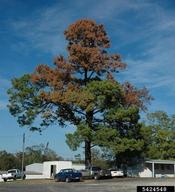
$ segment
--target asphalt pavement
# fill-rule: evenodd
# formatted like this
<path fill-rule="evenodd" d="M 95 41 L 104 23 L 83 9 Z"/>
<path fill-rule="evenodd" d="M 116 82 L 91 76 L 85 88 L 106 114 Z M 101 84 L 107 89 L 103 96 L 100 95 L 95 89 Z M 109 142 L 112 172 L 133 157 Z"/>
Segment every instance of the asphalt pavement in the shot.
<path fill-rule="evenodd" d="M 12 181 L 4 183 L 0 183 L 0 192 L 136 192 L 137 186 L 145 185 L 154 186 L 175 186 L 175 178 L 170 179 L 166 178 L 157 179 L 149 178 L 113 178 L 115 179 L 99 180 L 97 181 L 93 180 L 89 180 L 82 182 L 73 182 L 69 183 L 59 182 L 55 182 L 51 180 L 38 180 Z"/>

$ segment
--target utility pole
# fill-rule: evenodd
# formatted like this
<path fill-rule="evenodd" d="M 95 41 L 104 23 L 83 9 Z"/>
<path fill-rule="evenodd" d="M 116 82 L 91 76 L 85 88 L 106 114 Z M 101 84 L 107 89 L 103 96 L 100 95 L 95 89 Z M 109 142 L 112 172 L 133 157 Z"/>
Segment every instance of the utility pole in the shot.
<path fill-rule="evenodd" d="M 22 151 L 22 165 L 21 169 L 23 170 L 21 170 L 23 173 L 24 169 L 24 157 L 25 143 L 25 133 L 23 133 L 23 138 Z"/>
<path fill-rule="evenodd" d="M 46 155 L 47 155 L 49 142 L 48 141 L 44 149 L 43 154 L 43 160 L 46 161 L 47 160 Z"/>

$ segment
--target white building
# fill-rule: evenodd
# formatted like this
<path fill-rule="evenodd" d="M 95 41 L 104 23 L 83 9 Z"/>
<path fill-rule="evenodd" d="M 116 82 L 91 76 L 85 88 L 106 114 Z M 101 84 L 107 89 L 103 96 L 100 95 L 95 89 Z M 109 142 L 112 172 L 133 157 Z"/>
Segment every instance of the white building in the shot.
<path fill-rule="evenodd" d="M 35 163 L 28 165 L 25 167 L 25 171 L 28 173 L 33 173 L 34 175 L 34 173 L 38 174 L 42 174 L 43 172 L 43 163 Z"/>
<path fill-rule="evenodd" d="M 36 163 L 29 165 L 26 166 L 26 172 L 28 173 L 32 172 L 33 173 L 40 174 L 45 178 L 51 178 L 62 169 L 71 168 L 78 170 L 85 169 L 85 165 L 83 164 L 75 164 L 71 162 L 73 161 L 45 161 L 47 162 L 40 163 Z"/>

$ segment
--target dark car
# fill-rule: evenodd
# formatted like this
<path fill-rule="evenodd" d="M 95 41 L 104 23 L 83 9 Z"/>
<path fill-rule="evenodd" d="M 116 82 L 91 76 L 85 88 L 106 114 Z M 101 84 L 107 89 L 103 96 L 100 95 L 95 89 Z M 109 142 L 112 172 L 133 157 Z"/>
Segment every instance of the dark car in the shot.
<path fill-rule="evenodd" d="M 91 173 L 93 176 L 95 180 L 103 178 L 110 178 L 111 176 L 111 172 L 110 171 L 106 169 L 102 169 L 99 167 L 92 167 L 91 169 Z"/>
<path fill-rule="evenodd" d="M 67 182 L 76 181 L 80 181 L 80 180 L 82 176 L 82 174 L 78 171 L 74 169 L 64 169 L 60 170 L 60 172 L 56 174 L 54 178 L 56 182 L 57 181 L 63 181 Z"/>
<path fill-rule="evenodd" d="M 102 178 L 109 178 L 111 177 L 111 173 L 110 171 L 105 169 L 101 169 L 100 167 L 93 166 L 88 169 L 82 170 L 81 169 L 82 176 L 85 178 L 94 178 L 96 180 Z"/>

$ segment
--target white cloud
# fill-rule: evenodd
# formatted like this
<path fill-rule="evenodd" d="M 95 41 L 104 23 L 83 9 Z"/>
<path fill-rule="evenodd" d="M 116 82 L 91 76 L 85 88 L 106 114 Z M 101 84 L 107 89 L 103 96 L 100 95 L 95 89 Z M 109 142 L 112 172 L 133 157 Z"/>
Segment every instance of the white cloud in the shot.
<path fill-rule="evenodd" d="M 95 19 L 99 22 L 109 24 L 109 31 L 112 36 L 113 48 L 119 50 L 128 49 L 127 56 L 125 54 L 125 59 L 129 66 L 125 75 L 135 83 L 139 84 L 143 84 L 149 87 L 155 88 L 172 85 L 171 88 L 173 90 L 175 68 L 174 64 L 175 46 L 175 26 L 174 13 L 167 11 L 166 9 L 155 2 L 151 1 L 141 1 L 117 0 L 83 1 L 77 0 L 70 4 L 70 2 L 64 7 L 58 3 L 46 8 L 33 13 L 32 18 L 28 19 L 24 18 L 19 21 L 15 21 L 13 25 L 13 30 L 26 40 L 26 42 L 21 42 L 26 46 L 30 46 L 42 51 L 49 52 L 55 55 L 61 53 L 65 53 L 65 49 L 66 43 L 64 39 L 63 32 L 69 24 L 75 21 L 78 17 L 83 18 L 91 18 Z M 118 39 L 120 43 L 116 43 Z M 134 53 L 131 49 L 135 49 Z M 22 46 L 24 50 L 24 45 Z"/>
<path fill-rule="evenodd" d="M 18 41 L 20 43 L 31 49 L 35 48 L 41 51 L 52 53 L 54 55 L 60 53 L 64 53 L 65 47 L 65 42 L 63 33 L 69 22 L 69 18 L 71 18 L 68 11 L 64 10 L 60 10 L 59 6 L 54 5 L 54 6 L 46 8 L 46 9 L 35 12 L 31 18 L 30 19 L 26 18 L 16 21 L 11 25 L 12 29 L 13 30 L 14 30 L 16 35 L 22 39 L 22 42 Z"/>
<path fill-rule="evenodd" d="M 151 43 L 147 50 L 145 50 L 145 57 L 144 57 L 140 59 L 130 59 L 132 58 L 125 59 L 129 66 L 129 70 L 125 73 L 130 79 L 136 83 L 140 83 L 148 85 L 150 87 L 156 87 L 167 86 L 173 88 L 175 80 L 174 76 L 175 70 L 174 60 L 175 50 L 175 37 L 171 36 L 167 37 L 162 38 L 153 38 Z"/>
<path fill-rule="evenodd" d="M 132 2 L 128 0 L 125 1 L 121 0 L 113 0 L 83 1 L 77 0 L 71 4 L 70 2 L 64 6 L 57 3 L 49 7 L 41 9 L 32 13 L 30 17 L 21 18 L 20 20 L 16 20 L 11 23 L 12 30 L 14 31 L 16 36 L 21 37 L 21 42 L 19 39 L 19 48 L 24 49 L 24 45 L 30 49 L 35 48 L 43 51 L 53 53 L 51 54 L 65 53 L 65 48 L 66 44 L 63 33 L 67 26 L 76 20 L 82 18 L 90 18 L 95 19 L 103 23 L 111 23 L 114 29 L 113 34 L 115 38 L 115 32 L 121 38 L 126 38 L 127 35 L 129 39 L 129 33 L 124 31 L 126 29 L 119 28 L 130 24 L 121 18 L 124 16 L 122 15 L 130 11 L 140 12 L 140 9 L 146 9 L 150 4 L 146 2 L 139 3 L 139 1 L 134 1 Z"/>
<path fill-rule="evenodd" d="M 123 45 L 122 43 L 120 48 L 127 48 L 129 45 L 131 48 L 128 52 L 129 52 L 127 58 L 125 55 L 125 60 L 128 65 L 128 71 L 124 72 L 124 76 L 129 80 L 138 85 L 145 85 L 151 89 L 162 88 L 166 89 L 168 95 L 175 94 L 175 80 L 174 76 L 175 72 L 174 58 L 175 54 L 175 35 L 175 22 L 174 18 L 175 14 L 169 12 L 158 5 L 154 4 L 155 11 L 151 13 L 148 8 L 147 15 L 149 10 L 149 16 L 148 18 L 145 12 L 140 13 L 140 16 L 145 16 L 145 23 L 140 27 L 138 31 L 134 31 L 135 33 L 132 39 L 131 31 L 126 31 L 121 39 L 125 39 Z M 132 47 L 134 50 L 134 55 L 132 51 Z"/>

